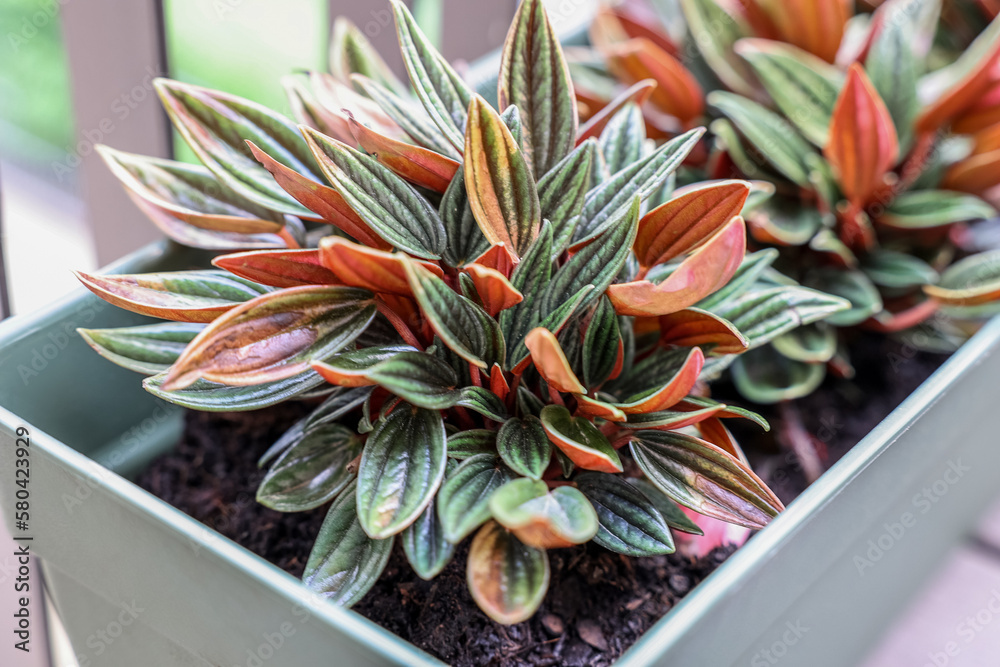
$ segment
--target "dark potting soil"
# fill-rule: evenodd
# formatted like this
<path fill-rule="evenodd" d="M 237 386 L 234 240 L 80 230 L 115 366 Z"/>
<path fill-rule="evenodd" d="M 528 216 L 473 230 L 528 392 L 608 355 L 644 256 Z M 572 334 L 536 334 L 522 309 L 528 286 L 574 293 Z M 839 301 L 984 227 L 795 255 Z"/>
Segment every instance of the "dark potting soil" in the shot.
<path fill-rule="evenodd" d="M 507 628 L 491 621 L 473 603 L 465 585 L 466 542 L 440 576 L 427 583 L 413 574 L 397 541 L 387 568 L 373 590 L 353 609 L 419 647 L 453 665 L 539 666 L 544 665 L 594 666 L 609 665 L 735 550 L 731 547 L 718 548 L 698 560 L 675 555 L 647 558 L 626 558 L 592 544 L 550 551 L 551 583 L 545 602 L 531 620 Z M 256 468 L 257 459 L 310 405 L 289 403 L 245 414 L 188 413 L 185 432 L 176 450 L 157 459 L 136 481 L 142 487 L 295 576 L 301 576 L 313 542 L 327 509 L 285 515 L 265 508 L 255 502 L 255 490 L 264 473 Z M 826 466 L 831 465 L 863 437 L 945 360 L 944 356 L 921 353 L 879 336 L 862 335 L 851 344 L 852 359 L 858 372 L 852 380 L 828 379 L 817 393 L 799 402 L 803 425 L 820 440 Z M 778 412 L 764 409 L 774 428 L 766 434 L 733 424 L 756 469 L 787 505 L 807 484 L 797 458 L 778 445 Z M 716 387 L 716 397 L 736 402 L 731 387 Z"/>

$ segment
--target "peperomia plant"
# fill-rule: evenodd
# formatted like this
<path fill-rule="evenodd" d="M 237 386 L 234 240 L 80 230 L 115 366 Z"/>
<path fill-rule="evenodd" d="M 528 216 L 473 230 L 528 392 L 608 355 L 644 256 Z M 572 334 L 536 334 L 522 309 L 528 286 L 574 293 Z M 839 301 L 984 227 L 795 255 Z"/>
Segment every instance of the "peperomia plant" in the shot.
<path fill-rule="evenodd" d="M 891 334 L 922 324 L 920 339 L 946 345 L 957 323 L 997 311 L 992 305 L 1000 296 L 1000 251 L 976 246 L 966 224 L 995 217 L 999 181 L 997 67 L 1000 56 L 1000 21 L 994 20 L 963 50 L 938 29 L 941 0 L 889 0 L 868 14 L 846 0 L 795 0 L 791 2 L 698 0 L 630 2 L 600 11 L 590 32 L 601 64 L 628 89 L 616 99 L 642 102 L 647 124 L 661 134 L 699 122 L 710 122 L 710 145 L 699 178 L 756 178 L 752 201 L 744 210 L 752 244 L 779 249 L 775 265 L 788 279 L 849 299 L 852 307 L 818 323 L 789 333 L 733 362 L 733 378 L 741 393 L 756 402 L 769 403 L 805 396 L 820 384 L 828 367 L 841 374 L 853 373 L 843 345 L 838 347 L 837 328 L 860 326 Z M 583 59 L 574 69 L 583 87 L 591 86 L 582 99 L 596 104 L 615 95 L 596 62 Z"/>
<path fill-rule="evenodd" d="M 356 27 L 337 22 L 329 73 L 287 82 L 300 126 L 248 100 L 168 80 L 155 82 L 172 121 L 204 166 L 194 166 L 100 149 L 133 198 L 171 238 L 194 247 L 235 252 L 214 257 L 216 269 L 144 275 L 79 275 L 86 287 L 115 305 L 174 322 L 122 329 L 81 331 L 93 348 L 120 365 L 148 374 L 143 387 L 167 401 L 199 410 L 251 410 L 289 399 L 323 401 L 264 454 L 259 501 L 280 511 L 305 511 L 331 503 L 305 570 L 305 584 L 343 606 L 357 602 L 379 577 L 397 537 L 417 574 L 431 579 L 450 561 L 458 544 L 472 537 L 467 566 L 469 589 L 482 610 L 501 623 L 521 622 L 536 610 L 549 583 L 546 550 L 593 541 L 616 552 L 638 556 L 673 552 L 671 530 L 699 531 L 677 505 L 735 524 L 760 529 L 783 505 L 755 474 L 722 420 L 740 417 L 768 425 L 751 412 L 710 399 L 700 377 L 707 363 L 730 357 L 848 307 L 841 298 L 767 279 L 768 254 L 745 257 L 746 231 L 740 213 L 751 187 L 735 179 L 672 191 L 671 174 L 700 143 L 701 128 L 680 133 L 653 150 L 639 115 L 607 113 L 607 122 L 580 129 L 569 69 L 539 0 L 525 0 L 517 12 L 503 52 L 495 107 L 474 91 L 429 44 L 402 3 L 392 2 L 412 91 L 395 78 Z M 598 161 L 612 171 L 595 179 Z"/>

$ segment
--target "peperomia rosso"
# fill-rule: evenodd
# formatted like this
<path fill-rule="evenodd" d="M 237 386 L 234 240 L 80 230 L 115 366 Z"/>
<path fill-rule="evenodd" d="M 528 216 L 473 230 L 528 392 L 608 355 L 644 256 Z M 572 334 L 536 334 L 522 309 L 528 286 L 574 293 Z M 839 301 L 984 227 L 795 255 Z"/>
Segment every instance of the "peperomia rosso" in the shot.
<path fill-rule="evenodd" d="M 650 135 L 666 142 L 677 131 L 701 123 L 709 127 L 708 149 L 687 161 L 685 179 L 751 179 L 752 191 L 742 206 L 752 249 L 777 249 L 767 260 L 788 279 L 848 299 L 851 307 L 820 323 L 784 333 L 733 362 L 733 379 L 743 396 L 763 404 L 801 397 L 815 390 L 828 370 L 841 377 L 853 374 L 842 332 L 857 327 L 905 337 L 909 345 L 953 351 L 957 332 L 974 330 L 983 317 L 996 312 L 998 276 L 992 245 L 976 228 L 997 215 L 1000 154 L 996 70 L 1000 56 L 1000 22 L 984 3 L 943 3 L 939 0 L 891 0 L 861 4 L 839 0 L 742 1 L 708 0 L 627 0 L 600 8 L 590 30 L 592 47 L 570 63 L 579 99 L 593 115 L 587 126 L 607 121 L 598 113 L 604 104 L 642 105 L 632 110 Z M 761 271 L 754 291 L 776 288 L 774 272 Z M 738 325 L 736 312 L 724 305 L 717 312 Z"/>
<path fill-rule="evenodd" d="M 204 168 L 101 150 L 137 203 L 175 240 L 219 252 L 212 270 L 129 276 L 80 276 L 87 288 L 116 305 L 172 321 L 151 326 L 81 332 L 96 350 L 120 365 L 148 374 L 144 387 L 165 400 L 200 410 L 247 411 L 291 399 L 315 404 L 259 461 L 267 471 L 257 499 L 281 512 L 330 508 L 305 570 L 305 584 L 337 603 L 351 605 L 376 582 L 397 539 L 418 575 L 433 578 L 451 560 L 458 544 L 469 539 L 468 582 L 475 602 L 501 624 L 530 618 L 545 595 L 549 575 L 547 550 L 593 541 L 625 555 L 671 554 L 679 506 L 758 529 L 784 508 L 752 470 L 723 421 L 748 418 L 768 428 L 755 414 L 709 399 L 705 372 L 802 325 L 820 321 L 849 307 L 845 300 L 800 286 L 763 282 L 770 256 L 746 253 L 746 226 L 740 214 L 755 187 L 742 179 L 674 187 L 678 167 L 705 149 L 701 127 L 681 128 L 656 148 L 632 102 L 608 107 L 604 125 L 579 125 L 577 98 L 565 57 L 539 0 L 524 0 L 517 12 L 502 54 L 496 107 L 482 97 L 434 50 L 402 3 L 392 3 L 409 85 L 396 79 L 358 30 L 340 20 L 334 33 L 331 70 L 286 82 L 298 122 L 231 95 L 163 79 L 155 83 L 172 119 L 204 164 Z"/>

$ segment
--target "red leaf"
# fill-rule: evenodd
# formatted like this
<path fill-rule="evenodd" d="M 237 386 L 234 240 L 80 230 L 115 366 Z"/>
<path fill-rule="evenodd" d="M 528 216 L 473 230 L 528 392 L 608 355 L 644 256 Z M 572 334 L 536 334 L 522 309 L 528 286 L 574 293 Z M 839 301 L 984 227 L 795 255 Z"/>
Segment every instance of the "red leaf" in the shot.
<path fill-rule="evenodd" d="M 673 406 L 686 397 L 694 386 L 704 364 L 704 355 L 700 348 L 692 348 L 682 367 L 668 383 L 654 393 L 640 400 L 625 404 L 614 405 L 627 414 L 642 414 L 664 410 Z"/>
<path fill-rule="evenodd" d="M 636 83 L 609 102 L 592 116 L 579 129 L 576 141 L 577 146 L 583 143 L 587 138 L 599 136 L 612 117 L 629 102 L 634 102 L 640 106 L 647 101 L 657 85 L 654 80 L 648 79 Z"/>
<path fill-rule="evenodd" d="M 513 287 L 503 273 L 476 263 L 472 263 L 462 268 L 470 276 L 483 303 L 485 309 L 491 317 L 495 317 L 498 313 L 523 301 L 523 295 Z"/>
<path fill-rule="evenodd" d="M 404 265 L 408 257 L 402 253 L 393 253 L 377 250 L 351 242 L 343 238 L 331 236 L 321 240 L 319 253 L 322 265 L 335 275 L 342 284 L 367 289 L 377 293 L 384 293 L 405 296 L 412 296 L 412 290 L 406 277 Z M 443 273 L 439 266 L 431 262 L 417 260 L 413 260 L 439 277 L 443 277 Z"/>
<path fill-rule="evenodd" d="M 853 0 L 755 0 L 766 12 L 784 40 L 807 51 L 829 62 L 833 63 L 843 37 L 846 23 L 852 14 Z"/>
<path fill-rule="evenodd" d="M 272 175 L 280 186 L 301 204 L 318 214 L 317 218 L 338 228 L 357 240 L 371 247 L 386 250 L 391 249 L 390 245 L 373 231 L 347 204 L 343 197 L 333 188 L 313 181 L 275 160 L 251 142 L 247 141 L 254 156 Z"/>
<path fill-rule="evenodd" d="M 1000 75 L 1000 39 L 995 42 L 989 49 L 961 79 L 949 87 L 931 104 L 924 108 L 915 121 L 915 127 L 918 132 L 925 133 L 934 132 L 954 118 L 960 116 L 982 102 L 991 91 Z"/>
<path fill-rule="evenodd" d="M 531 353 L 531 359 L 538 372 L 550 386 L 561 392 L 581 394 L 586 394 L 586 388 L 580 381 L 572 370 L 568 361 L 555 335 L 547 329 L 538 327 L 529 332 L 525 338 L 525 345 Z"/>
<path fill-rule="evenodd" d="M 823 151 L 838 177 L 841 189 L 847 198 L 858 207 L 866 204 L 872 194 L 884 185 L 887 172 L 892 168 L 898 158 L 899 150 L 897 135 L 889 112 L 860 65 L 854 63 L 849 70 L 846 81 L 835 106 L 831 120 L 829 140 Z"/>
<path fill-rule="evenodd" d="M 646 38 L 637 38 L 615 46 L 608 52 L 608 65 L 612 72 L 627 83 L 636 83 L 649 79 L 656 80 L 657 86 L 651 94 L 651 102 L 665 112 L 679 119 L 686 126 L 702 115 L 704 108 L 704 94 L 696 79 L 678 60 Z"/>
<path fill-rule="evenodd" d="M 712 345 L 711 352 L 717 354 L 738 354 L 748 349 L 750 342 L 730 323 L 709 312 L 693 308 L 689 308 L 659 317 L 662 344 L 690 347 L 705 345 Z"/>
<path fill-rule="evenodd" d="M 677 269 L 658 285 L 645 280 L 611 285 L 606 292 L 619 315 L 656 316 L 669 314 L 689 307 L 724 286 L 735 273 L 741 262 L 746 250 L 746 229 L 742 217 L 733 219 L 680 264 Z"/>
<path fill-rule="evenodd" d="M 647 213 L 639 222 L 637 234 L 633 246 L 641 266 L 645 269 L 666 262 L 689 251 L 707 239 L 740 213 L 750 191 L 750 184 L 744 181 L 724 181 L 695 188 L 679 190 L 671 200 Z"/>
<path fill-rule="evenodd" d="M 501 243 L 493 246 L 479 257 L 475 259 L 473 263 L 495 270 L 506 278 L 509 278 L 515 265 L 519 262 L 519 258 L 512 254 L 505 244 Z"/>
<path fill-rule="evenodd" d="M 336 284 L 340 282 L 332 272 L 322 266 L 318 249 L 304 249 L 302 250 L 270 250 L 233 253 L 217 257 L 211 262 L 216 266 L 244 278 L 262 284 L 281 288 L 305 285 Z"/>
<path fill-rule="evenodd" d="M 461 164 L 434 151 L 397 140 L 379 133 L 357 122 L 352 114 L 348 113 L 349 121 L 353 135 L 364 150 L 401 177 L 414 184 L 439 193 L 444 193 Z"/>

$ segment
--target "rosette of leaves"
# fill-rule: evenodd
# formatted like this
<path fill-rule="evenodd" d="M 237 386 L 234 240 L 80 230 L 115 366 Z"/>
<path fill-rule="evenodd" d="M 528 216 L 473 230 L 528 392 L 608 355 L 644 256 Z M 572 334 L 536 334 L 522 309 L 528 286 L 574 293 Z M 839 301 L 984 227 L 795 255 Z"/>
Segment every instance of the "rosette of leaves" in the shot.
<path fill-rule="evenodd" d="M 995 312 L 1000 293 L 1000 254 L 978 242 L 974 223 L 995 218 L 1000 171 L 1000 87 L 994 75 L 1000 59 L 1000 21 L 994 20 L 968 43 L 956 45 L 953 14 L 945 25 L 940 0 L 888 0 L 871 13 L 855 13 L 851 2 L 818 0 L 723 2 L 716 0 L 679 0 L 675 15 L 667 13 L 672 3 L 627 3 L 599 12 L 590 33 L 599 57 L 581 79 L 593 82 L 601 64 L 627 89 L 617 97 L 641 102 L 647 125 L 666 128 L 709 122 L 711 147 L 702 166 L 701 178 L 755 178 L 754 194 L 743 211 L 753 246 L 778 248 L 777 269 L 796 282 L 848 299 L 852 307 L 816 324 L 795 330 L 733 362 L 733 378 L 741 393 L 756 402 L 769 403 L 808 395 L 822 382 L 827 369 L 844 376 L 853 372 L 837 329 L 860 326 L 895 335 L 919 326 L 920 335 L 906 340 L 947 350 L 973 322 Z"/>
<path fill-rule="evenodd" d="M 592 541 L 626 555 L 672 553 L 671 529 L 698 531 L 678 507 L 758 529 L 783 509 L 781 503 L 754 473 L 723 422 L 737 417 L 768 425 L 753 413 L 709 399 L 700 378 L 706 367 L 847 307 L 842 300 L 809 289 L 766 283 L 767 253 L 746 257 L 746 227 L 739 213 L 751 189 L 745 181 L 726 181 L 672 192 L 671 174 L 700 142 L 700 128 L 685 132 L 653 149 L 631 107 L 613 115 L 596 136 L 578 128 L 577 104 L 564 56 L 539 0 L 525 1 L 505 41 L 495 107 L 471 88 L 427 42 L 403 4 L 392 3 L 410 87 L 396 79 L 357 29 L 341 21 L 336 26 L 330 73 L 288 83 L 300 125 L 244 99 L 171 81 L 155 82 L 172 120 L 205 166 L 195 167 L 102 149 L 111 166 L 143 209 L 175 240 L 219 251 L 213 269 L 142 275 L 79 275 L 86 286 L 110 303 L 171 322 L 120 329 L 81 331 L 90 344 L 111 361 L 148 375 L 144 388 L 167 401 L 199 410 L 245 411 L 292 399 L 322 402 L 264 454 L 259 502 L 285 512 L 330 506 L 305 570 L 305 584 L 339 604 L 352 605 L 375 583 L 397 538 L 418 575 L 431 579 L 450 561 L 459 543 L 471 538 L 467 569 L 471 595 L 488 615 L 505 624 L 529 618 L 544 596 L 549 576 L 546 550 Z M 595 178 L 599 164 L 612 172 Z"/>

